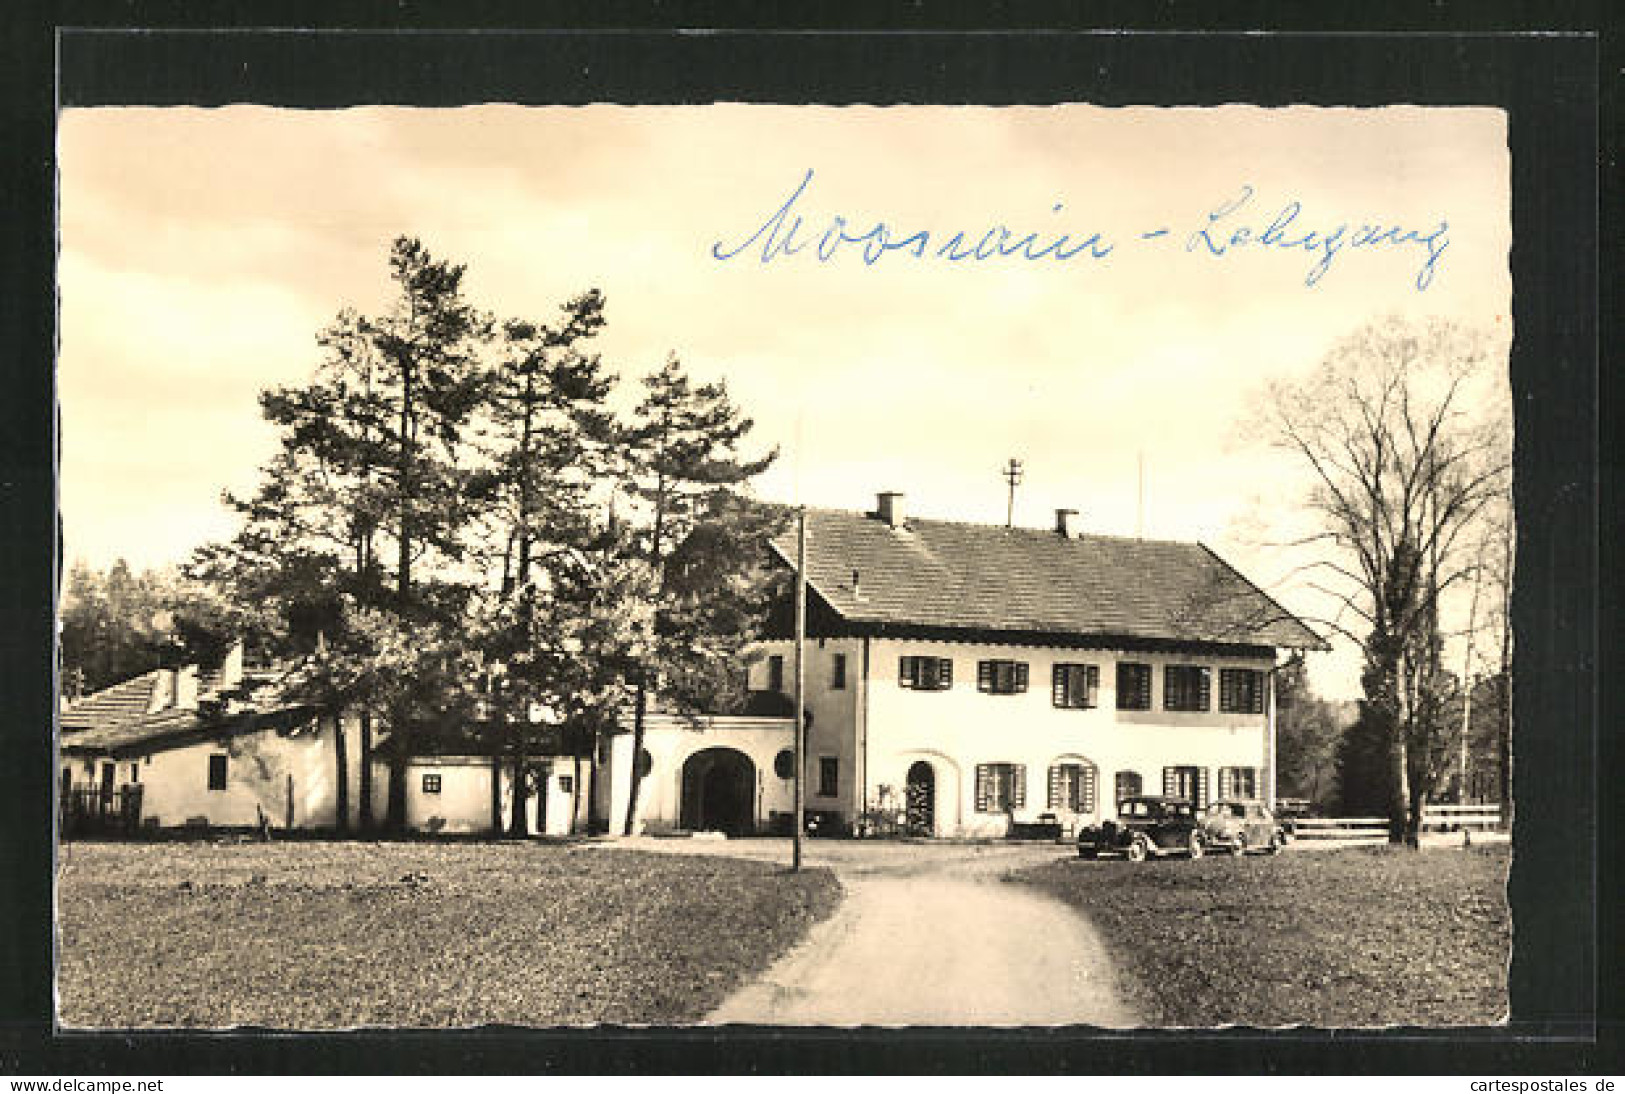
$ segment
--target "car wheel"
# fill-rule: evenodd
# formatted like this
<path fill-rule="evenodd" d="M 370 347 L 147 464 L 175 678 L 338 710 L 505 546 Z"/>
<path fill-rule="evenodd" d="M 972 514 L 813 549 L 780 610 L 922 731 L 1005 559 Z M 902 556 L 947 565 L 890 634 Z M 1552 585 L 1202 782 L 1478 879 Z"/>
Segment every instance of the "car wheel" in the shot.
<path fill-rule="evenodd" d="M 1241 857 L 1247 852 L 1247 838 L 1245 833 L 1239 833 L 1234 839 L 1230 846 L 1230 852 L 1233 857 Z"/>
<path fill-rule="evenodd" d="M 1284 837 L 1277 835 L 1272 837 L 1267 850 L 1267 854 L 1275 855 L 1280 852 L 1285 843 Z"/>
<path fill-rule="evenodd" d="M 1088 860 L 1094 860 L 1098 858 L 1098 850 L 1094 849 L 1090 849 L 1086 850 L 1080 849 L 1077 854 L 1081 859 Z"/>
<path fill-rule="evenodd" d="M 1199 832 L 1193 830 L 1188 837 L 1188 856 L 1193 860 L 1199 859 L 1203 857 L 1205 850 L 1202 838 Z"/>
<path fill-rule="evenodd" d="M 1126 856 L 1130 862 L 1144 862 L 1148 856 L 1148 848 L 1144 837 L 1135 836 L 1126 847 Z"/>

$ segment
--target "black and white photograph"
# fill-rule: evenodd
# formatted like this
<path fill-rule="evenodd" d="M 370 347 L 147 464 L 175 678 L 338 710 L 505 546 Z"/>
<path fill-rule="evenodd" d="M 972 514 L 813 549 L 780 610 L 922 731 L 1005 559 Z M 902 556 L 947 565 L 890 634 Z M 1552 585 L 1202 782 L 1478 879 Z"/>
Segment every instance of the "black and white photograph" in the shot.
<path fill-rule="evenodd" d="M 1514 543 L 1510 156 L 1506 111 L 1473 106 L 1106 108 L 1080 103 L 1030 107 L 765 105 L 66 108 L 58 121 L 62 571 L 58 622 L 57 1021 L 70 1030 L 657 1026 L 1247 1028 L 1499 1027 L 1509 1016 Z"/>

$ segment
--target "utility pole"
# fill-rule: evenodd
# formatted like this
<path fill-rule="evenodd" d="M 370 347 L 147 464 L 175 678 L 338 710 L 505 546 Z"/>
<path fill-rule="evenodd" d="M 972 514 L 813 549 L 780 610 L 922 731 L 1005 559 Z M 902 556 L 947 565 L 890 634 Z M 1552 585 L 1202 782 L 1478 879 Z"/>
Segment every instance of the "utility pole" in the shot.
<path fill-rule="evenodd" d="M 1011 458 L 1003 470 L 1002 475 L 1008 483 L 1007 522 L 1007 527 L 1013 527 L 1013 507 L 1016 486 L 1022 481 L 1023 473 L 1023 465 L 1021 459 Z"/>
<path fill-rule="evenodd" d="M 805 748 L 805 651 L 806 629 L 806 507 L 798 506 L 795 597 L 794 718 L 794 803 L 792 872 L 800 872 L 803 856 Z"/>

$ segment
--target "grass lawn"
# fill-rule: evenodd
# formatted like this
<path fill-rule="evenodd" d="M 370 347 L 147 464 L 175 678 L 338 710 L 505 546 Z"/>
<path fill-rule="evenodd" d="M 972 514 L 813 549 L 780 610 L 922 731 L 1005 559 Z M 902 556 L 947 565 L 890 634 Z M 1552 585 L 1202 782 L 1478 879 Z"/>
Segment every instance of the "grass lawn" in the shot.
<path fill-rule="evenodd" d="M 1504 895 L 1510 848 L 1502 846 L 1414 851 L 1365 848 L 1244 858 L 1210 857 L 1195 862 L 1173 859 L 1143 863 L 1062 861 L 1012 875 L 1082 910 L 1112 948 L 1124 996 L 1153 1024 L 1167 1026 L 1283 1026 L 1486 1025 L 1501 1022 L 1508 1008 L 1505 975 L 1510 949 L 1510 918 Z"/>
<path fill-rule="evenodd" d="M 68 844 L 59 859 L 61 1020 L 74 1027 L 265 1025 L 275 1027 L 534 1025 L 617 1023 L 677 1024 L 696 1021 L 833 910 L 841 890 L 827 870 L 791 875 L 776 866 L 720 858 L 676 856 L 530 843 L 298 843 Z"/>

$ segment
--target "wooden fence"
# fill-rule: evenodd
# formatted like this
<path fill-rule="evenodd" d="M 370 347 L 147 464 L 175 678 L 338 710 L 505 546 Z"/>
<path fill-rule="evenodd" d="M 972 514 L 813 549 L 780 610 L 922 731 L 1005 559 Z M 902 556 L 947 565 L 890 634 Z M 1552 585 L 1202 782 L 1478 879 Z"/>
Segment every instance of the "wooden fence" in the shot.
<path fill-rule="evenodd" d="M 1386 841 L 1389 823 L 1387 817 L 1355 817 L 1351 818 L 1300 818 L 1295 821 L 1295 838 L 1306 840 L 1353 840 Z M 1424 808 L 1423 832 L 1443 832 L 1467 830 L 1491 830 L 1503 827 L 1499 805 L 1431 805 Z"/>
<path fill-rule="evenodd" d="M 132 835 L 140 828 L 142 789 L 141 785 L 131 784 L 106 791 L 95 785 L 75 786 L 61 798 L 61 834 L 65 836 L 109 835 Z"/>

